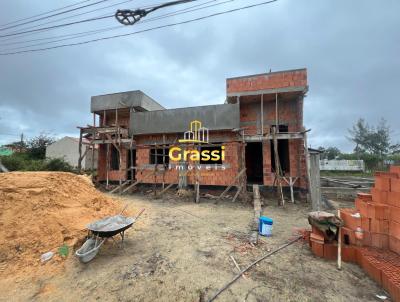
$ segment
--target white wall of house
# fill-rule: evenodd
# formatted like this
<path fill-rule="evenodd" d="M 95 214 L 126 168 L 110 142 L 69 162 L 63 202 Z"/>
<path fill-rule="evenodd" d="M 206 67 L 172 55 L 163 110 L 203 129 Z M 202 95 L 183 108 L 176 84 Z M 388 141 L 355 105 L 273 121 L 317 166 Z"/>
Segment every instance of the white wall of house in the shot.
<path fill-rule="evenodd" d="M 79 153 L 79 141 L 77 138 L 69 137 L 65 137 L 46 147 L 46 158 L 63 158 L 67 162 L 74 167 L 78 167 Z M 91 169 L 91 153 L 89 150 L 82 162 L 82 169 Z M 95 163 L 94 168 L 97 169 L 97 149 L 95 155 Z M 82 153 L 84 153 L 87 147 L 83 144 Z"/>
<path fill-rule="evenodd" d="M 327 160 L 324 159 L 320 160 L 320 170 L 323 171 L 365 171 L 365 165 L 363 160 Z"/>

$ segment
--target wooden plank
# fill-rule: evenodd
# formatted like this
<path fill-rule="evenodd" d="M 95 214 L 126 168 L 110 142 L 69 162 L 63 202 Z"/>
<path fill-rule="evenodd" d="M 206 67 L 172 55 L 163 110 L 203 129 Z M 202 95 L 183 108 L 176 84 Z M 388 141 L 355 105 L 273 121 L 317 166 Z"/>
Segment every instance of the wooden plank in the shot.
<path fill-rule="evenodd" d="M 170 184 L 161 191 L 162 192 L 157 193 L 158 196 L 161 196 L 162 195 L 167 191 L 173 186 L 176 184 L 172 183 Z"/>
<path fill-rule="evenodd" d="M 241 170 L 236 176 L 232 184 L 227 187 L 221 194 L 218 198 L 219 199 L 221 199 L 235 184 L 237 180 L 246 170 L 246 168 L 245 168 Z"/>
<path fill-rule="evenodd" d="M 130 180 L 125 181 L 124 183 L 119 186 L 118 186 L 108 193 L 112 193 L 111 194 L 115 192 L 119 189 L 120 189 L 125 186 L 129 183 L 130 183 Z"/>
<path fill-rule="evenodd" d="M 124 193 L 132 188 L 138 184 L 142 182 L 146 179 L 150 177 L 148 176 L 152 176 L 154 173 L 154 171 L 149 171 L 152 172 L 144 176 L 145 177 L 141 180 L 138 180 L 134 183 L 129 186 L 122 191 L 122 193 Z"/>

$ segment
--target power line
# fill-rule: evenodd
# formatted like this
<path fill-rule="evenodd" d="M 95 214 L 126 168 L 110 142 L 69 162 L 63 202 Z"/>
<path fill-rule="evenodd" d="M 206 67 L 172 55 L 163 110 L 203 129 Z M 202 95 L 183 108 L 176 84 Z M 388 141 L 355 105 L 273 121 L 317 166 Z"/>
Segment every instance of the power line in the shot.
<path fill-rule="evenodd" d="M 91 0 L 86 0 L 82 1 L 69 5 L 59 8 L 55 9 L 42 13 L 38 14 L 28 17 L 20 19 L 13 21 L 0 25 L 0 28 L 5 26 L 23 21 L 24 21 L 38 17 L 51 13 L 57 11 L 62 10 L 66 8 L 72 7 L 77 5 L 82 4 L 86 2 L 93 1 Z"/>
<path fill-rule="evenodd" d="M 24 53 L 36 52 L 48 50 L 52 49 L 56 49 L 65 47 L 82 45 L 112 39 L 129 36 L 160 29 L 164 28 L 173 27 L 179 25 L 187 24 L 206 19 L 222 15 L 231 13 L 256 7 L 279 1 L 277 0 L 269 0 L 271 1 L 266 1 L 259 3 L 241 7 L 212 14 L 184 21 L 167 24 L 146 29 L 130 33 L 111 36 L 105 37 L 84 41 L 73 43 L 65 44 L 49 47 L 33 49 L 14 52 L 0 53 L 2 56 L 19 54 Z"/>
<path fill-rule="evenodd" d="M 109 1 L 111 0 L 102 0 L 89 4 L 85 5 L 74 8 L 47 16 L 42 17 L 38 18 L 18 24 L 2 28 L 0 28 L 0 32 L 1 31 L 13 28 L 30 23 L 39 21 L 50 18 L 67 13 L 81 9 L 95 5 L 105 2 Z"/>
<path fill-rule="evenodd" d="M 105 15 L 107 16 L 103 16 L 86 19 L 81 20 L 73 22 L 56 25 L 42 28 L 34 29 L 26 31 L 13 33 L 2 35 L 0 35 L 0 38 L 14 36 L 20 35 L 22 34 L 35 32 L 44 31 L 52 29 L 64 27 L 78 24 L 90 22 L 94 21 L 101 20 L 109 18 L 114 17 L 114 15 Z"/>
<path fill-rule="evenodd" d="M 7 49 L 7 51 L 27 48 L 41 45 L 45 45 L 67 40 L 79 38 L 92 35 L 103 33 L 108 31 L 125 28 L 120 26 L 114 27 L 109 27 L 101 29 L 84 32 L 77 33 L 73 34 L 68 34 L 55 37 L 50 37 L 32 40 L 28 41 L 24 41 L 2 44 L 0 46 L 25 43 L 32 42 L 36 42 L 51 39 L 56 39 L 52 41 L 38 43 L 25 46 L 11 48 Z M 218 0 L 211 0 L 204 3 L 199 4 L 195 5 L 182 9 L 171 12 L 166 14 L 143 20 L 138 23 L 139 24 L 157 21 L 161 19 L 167 18 L 196 11 L 204 9 L 233 2 L 234 0 L 228 0 L 210 5 L 205 5 L 213 2 L 220 1 Z M 57 38 L 62 38 L 58 40 Z"/>
<path fill-rule="evenodd" d="M 49 21 L 32 26 L 25 27 L 19 30 L 12 32 L 11 33 L 11 34 L 20 32 L 21 31 L 28 30 L 39 27 L 45 25 L 54 23 L 68 19 L 74 18 L 80 16 L 98 11 L 112 7 L 130 2 L 135 0 L 127 0 L 99 8 L 85 12 L 80 13 L 69 16 L 68 16 L 54 20 Z M 101 15 L 104 16 L 106 15 Z"/>
<path fill-rule="evenodd" d="M 33 33 L 51 30 L 52 29 L 64 27 L 78 24 L 101 20 L 109 18 L 114 17 L 115 13 L 111 15 L 104 15 L 82 20 L 52 26 L 33 29 L 8 33 L 9 34 L 0 35 L 0 38 L 17 36 L 22 35 L 28 33 Z M 161 7 L 165 7 L 169 2 L 166 3 L 158 4 L 155 6 L 151 6 L 148 8 L 152 11 Z M 189 2 L 197 1 L 199 0 L 183 0 L 186 2 L 191 1 Z M 106 1 L 110 1 L 108 0 L 103 0 L 95 3 L 98 3 Z M 36 26 L 35 26 L 27 28 L 34 28 L 38 26 Z"/>

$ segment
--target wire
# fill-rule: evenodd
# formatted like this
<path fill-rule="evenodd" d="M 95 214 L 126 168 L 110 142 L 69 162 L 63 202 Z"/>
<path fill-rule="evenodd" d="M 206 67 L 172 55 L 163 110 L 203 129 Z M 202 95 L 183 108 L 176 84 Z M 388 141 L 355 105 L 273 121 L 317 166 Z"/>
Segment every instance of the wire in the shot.
<path fill-rule="evenodd" d="M 48 27 L 41 28 L 29 30 L 27 31 L 13 33 L 2 35 L 0 35 L 0 38 L 14 36 L 23 34 L 28 33 L 43 31 L 49 30 L 51 29 L 64 27 L 79 24 L 94 21 L 101 20 L 109 18 L 114 17 L 114 15 L 106 15 L 108 16 L 103 16 L 86 19 L 73 22 L 56 25 Z"/>
<path fill-rule="evenodd" d="M 88 14 L 105 9 L 130 2 L 135 0 L 127 0 L 99 8 L 89 11 L 77 14 L 50 21 L 38 24 L 33 26 L 25 27 L 17 31 L 11 32 L 12 33 L 17 33 L 21 31 L 27 30 L 39 27 L 44 25 L 51 24 L 56 22 L 61 21 L 83 15 Z M 106 16 L 104 15 L 103 15 L 99 17 Z"/>
<path fill-rule="evenodd" d="M 206 19 L 222 15 L 231 13 L 256 7 L 279 1 L 277 0 L 269 0 L 271 1 L 266 1 L 259 3 L 241 7 L 216 13 L 184 21 L 167 24 L 146 29 L 130 33 L 111 36 L 105 37 L 84 41 L 73 43 L 57 45 L 56 46 L 41 48 L 12 52 L 0 53 L 1 56 L 12 55 L 24 53 L 36 52 L 48 50 L 52 49 L 56 49 L 65 47 L 82 45 L 91 43 L 123 37 L 134 35 L 141 33 L 148 32 L 164 28 L 173 27 L 179 25 L 187 24 Z"/>
<path fill-rule="evenodd" d="M 28 45 L 26 46 L 16 47 L 7 49 L 7 51 L 26 48 L 31 47 L 42 45 L 50 44 L 62 41 L 79 38 L 83 37 L 97 34 L 117 29 L 122 29 L 126 27 L 116 26 L 114 27 L 109 27 L 101 29 L 84 32 L 63 35 L 55 37 L 50 37 L 38 39 L 8 43 L 0 44 L 0 46 L 4 46 L 24 43 L 41 41 L 51 39 L 56 39 L 57 40 Z M 228 0 L 218 3 L 210 5 L 204 6 L 205 5 L 220 0 L 211 0 L 204 3 L 199 4 L 191 6 L 187 8 L 174 11 L 166 14 L 143 20 L 138 23 L 139 24 L 157 21 L 161 19 L 192 12 L 208 8 L 215 6 L 221 5 L 235 1 L 236 0 Z M 63 38 L 59 39 L 56 38 Z"/>
<path fill-rule="evenodd" d="M 5 26 L 27 20 L 45 15 L 50 13 L 74 6 L 85 3 L 86 2 L 93 1 L 91 0 L 86 0 L 82 1 L 69 5 L 56 9 L 51 10 L 43 13 L 38 14 L 28 17 L 21 19 L 20 19 L 3 24 L 0 25 L 0 28 Z"/>
<path fill-rule="evenodd" d="M 28 34 L 33 34 L 38 32 L 47 31 L 52 29 L 64 27 L 93 21 L 114 17 L 115 14 L 109 15 L 103 15 L 87 19 L 52 26 L 40 28 L 34 30 L 31 28 L 36 28 L 42 25 L 53 23 L 61 20 L 93 12 L 102 9 L 122 4 L 133 0 L 128 0 L 119 3 L 98 9 L 83 13 L 70 16 L 60 19 L 25 28 L 21 29 L 26 31 L 16 31 L 6 34 L 0 36 L 0 38 L 11 37 Z M 156 6 L 160 6 L 160 4 L 154 4 L 151 6 L 146 6 L 143 8 L 153 8 Z M 197 0 L 189 0 L 192 1 L 199 1 Z M 105 1 L 110 1 L 108 0 L 102 0 Z"/>
<path fill-rule="evenodd" d="M 13 28 L 30 23 L 35 22 L 46 19 L 51 18 L 55 16 L 61 15 L 67 13 L 78 10 L 84 8 L 99 4 L 104 2 L 111 1 L 109 0 L 101 0 L 94 3 L 89 4 L 81 6 L 71 9 L 57 13 L 47 16 L 42 17 L 32 20 L 28 21 L 18 24 L 2 28 L 0 28 L 0 32 L 1 31 L 8 29 Z"/>

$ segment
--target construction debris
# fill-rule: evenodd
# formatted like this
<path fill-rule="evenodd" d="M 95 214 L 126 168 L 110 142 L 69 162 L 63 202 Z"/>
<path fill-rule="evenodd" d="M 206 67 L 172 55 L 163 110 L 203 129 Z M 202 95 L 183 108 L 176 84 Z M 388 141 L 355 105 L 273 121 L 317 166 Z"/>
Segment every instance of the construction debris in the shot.
<path fill-rule="evenodd" d="M 375 177 L 375 184 L 370 193 L 359 193 L 355 201 L 355 209 L 344 208 L 339 210 L 339 215 L 343 223 L 338 234 L 329 231 L 333 231 L 329 224 L 325 224 L 320 221 L 320 228 L 315 227 L 314 220 L 309 218 L 310 224 L 314 225 L 310 238 L 310 245 L 313 253 L 317 256 L 332 260 L 338 259 L 338 267 L 341 268 L 341 261 L 357 263 L 380 285 L 389 292 L 395 302 L 400 300 L 400 258 L 400 166 L 392 166 L 389 172 L 376 172 Z M 339 241 L 339 248 L 335 242 Z M 316 211 L 314 216 L 319 215 Z"/>

